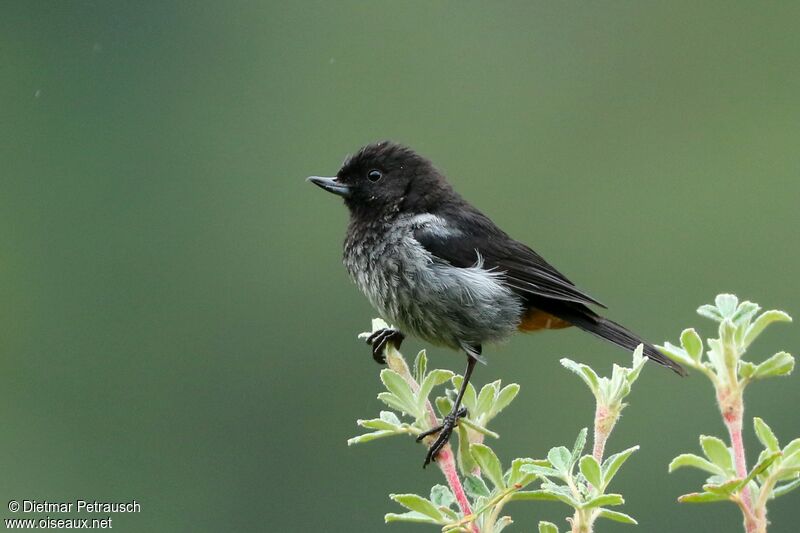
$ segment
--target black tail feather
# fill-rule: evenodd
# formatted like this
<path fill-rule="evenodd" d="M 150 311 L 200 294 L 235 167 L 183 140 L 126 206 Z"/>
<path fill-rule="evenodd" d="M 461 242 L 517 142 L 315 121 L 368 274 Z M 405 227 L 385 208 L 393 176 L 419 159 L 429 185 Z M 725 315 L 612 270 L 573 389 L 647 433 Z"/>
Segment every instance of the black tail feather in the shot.
<path fill-rule="evenodd" d="M 677 363 L 668 358 L 654 346 L 619 324 L 600 316 L 584 305 L 574 303 L 545 301 L 530 302 L 537 308 L 569 322 L 583 330 L 628 350 L 633 351 L 639 344 L 643 344 L 643 354 L 651 360 L 672 370 L 683 377 L 687 375 L 685 369 Z"/>

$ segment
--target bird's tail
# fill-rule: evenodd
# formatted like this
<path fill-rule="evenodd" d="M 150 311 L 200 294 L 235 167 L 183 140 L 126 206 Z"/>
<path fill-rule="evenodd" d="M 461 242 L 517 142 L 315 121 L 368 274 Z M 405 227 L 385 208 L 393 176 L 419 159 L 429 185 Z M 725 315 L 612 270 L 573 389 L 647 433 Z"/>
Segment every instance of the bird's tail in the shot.
<path fill-rule="evenodd" d="M 681 366 L 665 356 L 654 346 L 636 335 L 619 324 L 603 317 L 579 314 L 568 318 L 570 322 L 581 329 L 628 350 L 634 350 L 639 344 L 643 344 L 643 354 L 657 363 L 667 367 L 682 376 L 687 375 L 685 370 Z"/>

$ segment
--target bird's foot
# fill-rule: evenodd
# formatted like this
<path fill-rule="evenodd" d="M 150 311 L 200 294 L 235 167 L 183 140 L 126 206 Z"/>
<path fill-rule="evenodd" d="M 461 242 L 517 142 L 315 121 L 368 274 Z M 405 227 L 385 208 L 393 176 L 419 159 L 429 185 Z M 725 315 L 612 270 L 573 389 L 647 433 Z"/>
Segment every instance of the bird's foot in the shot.
<path fill-rule="evenodd" d="M 399 349 L 405 337 L 403 333 L 396 329 L 388 328 L 383 328 L 372 333 L 365 341 L 371 346 L 373 359 L 379 364 L 386 364 L 386 358 L 384 353 L 384 349 L 388 342 L 392 342 L 397 350 Z"/>
<path fill-rule="evenodd" d="M 458 411 L 452 412 L 444 417 L 441 425 L 430 429 L 422 433 L 416 438 L 417 442 L 432 434 L 438 433 L 437 437 L 428 449 L 423 467 L 424 468 L 433 461 L 435 461 L 438 454 L 449 440 L 454 429 L 457 425 L 460 418 L 467 416 L 467 411 L 466 407 L 461 407 Z"/>

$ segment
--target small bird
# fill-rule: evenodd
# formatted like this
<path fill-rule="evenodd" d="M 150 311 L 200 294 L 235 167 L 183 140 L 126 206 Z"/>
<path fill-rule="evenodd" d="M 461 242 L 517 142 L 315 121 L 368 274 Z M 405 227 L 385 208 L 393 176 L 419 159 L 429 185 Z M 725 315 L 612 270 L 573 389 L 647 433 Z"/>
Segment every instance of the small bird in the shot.
<path fill-rule="evenodd" d="M 467 414 L 460 404 L 484 343 L 503 341 L 518 331 L 528 332 L 574 326 L 628 350 L 644 344 L 644 355 L 684 376 L 684 369 L 663 355 L 656 348 L 622 326 L 597 314 L 589 306 L 606 307 L 574 284 L 529 247 L 511 238 L 485 215 L 461 197 L 431 162 L 408 147 L 387 140 L 365 146 L 346 160 L 335 177 L 310 176 L 307 180 L 331 193 L 342 197 L 351 214 L 345 240 L 343 261 L 349 275 L 379 313 L 401 329 L 381 329 L 368 338 L 374 360 L 385 364 L 383 349 L 389 341 L 398 347 L 408 332 L 430 343 L 466 352 L 467 364 L 464 378 L 451 412 L 444 418 L 441 425 L 421 434 L 417 440 L 439 433 L 427 452 L 424 465 L 428 466 L 448 440 L 459 419 Z"/>

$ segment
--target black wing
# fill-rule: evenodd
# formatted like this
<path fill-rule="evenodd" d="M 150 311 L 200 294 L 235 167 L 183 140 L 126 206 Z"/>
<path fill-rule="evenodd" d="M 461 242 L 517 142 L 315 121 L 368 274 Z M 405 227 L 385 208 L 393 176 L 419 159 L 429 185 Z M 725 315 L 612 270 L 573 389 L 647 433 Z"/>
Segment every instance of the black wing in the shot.
<path fill-rule="evenodd" d="M 485 268 L 505 273 L 506 284 L 526 300 L 531 296 L 605 307 L 602 303 L 580 290 L 568 279 L 529 247 L 512 239 L 485 216 L 477 212 L 463 211 L 452 217 L 442 217 L 446 227 L 441 228 L 425 224 L 416 229 L 413 237 L 437 259 L 461 268 L 470 267 L 481 261 Z"/>

